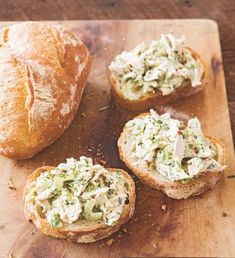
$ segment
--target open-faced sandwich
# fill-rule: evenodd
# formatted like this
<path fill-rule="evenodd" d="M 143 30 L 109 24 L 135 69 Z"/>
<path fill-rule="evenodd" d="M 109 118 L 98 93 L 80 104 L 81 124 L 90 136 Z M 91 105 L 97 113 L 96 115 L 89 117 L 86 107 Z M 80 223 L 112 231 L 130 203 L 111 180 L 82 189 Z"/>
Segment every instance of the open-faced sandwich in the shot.
<path fill-rule="evenodd" d="M 203 134 L 199 120 L 195 118 L 190 119 L 187 124 L 182 121 L 171 118 L 169 113 L 158 115 L 154 110 L 150 110 L 150 113 L 144 113 L 127 122 L 118 140 L 118 145 L 120 157 L 129 169 L 139 177 L 139 179 L 149 186 L 162 191 L 172 198 L 179 199 L 185 199 L 191 196 L 198 195 L 215 186 L 225 168 L 224 164 L 225 160 L 225 154 L 223 145 L 216 139 L 206 136 Z"/>
<path fill-rule="evenodd" d="M 161 105 L 177 99 L 195 94 L 202 89 L 202 81 L 205 75 L 205 65 L 198 53 L 184 45 L 185 39 L 183 35 L 181 38 L 176 38 L 171 34 L 161 35 L 160 40 L 155 40 L 148 43 L 142 43 L 129 52 L 125 51 L 116 57 L 114 61 L 110 64 L 109 69 L 111 73 L 111 82 L 113 92 L 118 102 L 124 107 L 131 110 L 137 110 L 149 108 L 157 105 Z"/>
<path fill-rule="evenodd" d="M 92 242 L 107 237 L 118 230 L 120 226 L 126 222 L 134 214 L 135 198 L 135 187 L 133 179 L 124 171 L 120 169 L 106 169 L 97 163 L 95 166 L 90 158 L 82 157 L 78 161 L 72 158 L 68 159 L 66 163 L 62 163 L 56 167 L 43 167 L 39 168 L 30 175 L 26 184 L 24 193 L 25 209 L 25 215 L 27 219 L 32 221 L 44 234 L 59 238 L 66 238 L 78 243 L 85 243 Z"/>

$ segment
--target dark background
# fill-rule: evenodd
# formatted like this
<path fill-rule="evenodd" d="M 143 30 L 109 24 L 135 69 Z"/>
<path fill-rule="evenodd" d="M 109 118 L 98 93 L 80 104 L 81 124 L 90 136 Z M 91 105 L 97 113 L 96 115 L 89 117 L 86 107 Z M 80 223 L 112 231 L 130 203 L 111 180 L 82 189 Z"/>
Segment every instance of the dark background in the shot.
<path fill-rule="evenodd" d="M 227 88 L 228 100 L 234 140 L 235 138 L 235 0 L 99 0 L 12 0 L 0 0 L 0 20 L 5 21 L 34 20 L 67 20 L 90 19 L 170 19 L 193 18 L 206 18 L 216 20 L 219 26 L 226 82 Z"/>

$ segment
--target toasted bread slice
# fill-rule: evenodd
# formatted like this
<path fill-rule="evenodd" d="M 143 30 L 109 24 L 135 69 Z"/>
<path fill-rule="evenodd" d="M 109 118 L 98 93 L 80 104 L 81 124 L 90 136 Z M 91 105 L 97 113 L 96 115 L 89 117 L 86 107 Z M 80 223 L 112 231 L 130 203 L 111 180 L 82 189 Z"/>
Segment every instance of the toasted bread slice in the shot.
<path fill-rule="evenodd" d="M 199 176 L 187 181 L 171 181 L 156 171 L 151 170 L 144 161 L 136 167 L 135 160 L 132 156 L 130 137 L 130 132 L 124 128 L 118 140 L 118 147 L 120 158 L 133 173 L 145 184 L 150 187 L 155 189 L 160 190 L 170 197 L 176 199 L 186 199 L 192 196 L 200 195 L 208 189 L 212 189 L 220 178 L 222 174 L 223 170 L 221 170 L 210 172 L 206 171 L 200 174 Z M 216 139 L 206 135 L 206 139 L 214 145 L 217 151 L 216 159 L 220 164 L 225 165 L 225 151 L 224 147 L 222 143 Z M 145 116 L 150 113 L 145 113 L 138 116 L 136 116 L 140 118 Z"/>
<path fill-rule="evenodd" d="M 87 243 L 94 242 L 101 239 L 105 238 L 109 236 L 118 230 L 122 224 L 126 223 L 132 216 L 134 212 L 135 206 L 135 185 L 133 180 L 124 170 L 118 169 L 122 174 L 125 178 L 125 182 L 128 186 L 129 192 L 129 203 L 124 205 L 122 213 L 120 217 L 117 222 L 110 226 L 106 224 L 100 220 L 96 221 L 78 220 L 71 224 L 67 224 L 61 228 L 52 228 L 46 218 L 36 209 L 32 212 L 32 207 L 30 207 L 31 204 L 26 202 L 25 198 L 27 194 L 30 190 L 30 184 L 42 173 L 49 170 L 54 169 L 54 167 L 47 166 L 43 166 L 35 170 L 28 178 L 24 192 L 24 197 L 25 203 L 24 212 L 26 219 L 31 221 L 35 224 L 37 228 L 45 234 L 57 238 L 64 238 L 72 241 L 78 243 Z M 107 170 L 112 174 L 116 169 L 110 168 Z"/>
<path fill-rule="evenodd" d="M 200 62 L 203 68 L 203 72 L 201 78 L 202 84 L 195 87 L 192 87 L 190 80 L 185 80 L 180 87 L 178 87 L 175 91 L 168 95 L 163 96 L 161 91 L 158 90 L 154 93 L 149 93 L 137 100 L 133 100 L 126 98 L 118 85 L 115 77 L 113 73 L 111 73 L 110 78 L 112 89 L 113 94 L 117 102 L 123 107 L 129 110 L 134 111 L 148 109 L 157 106 L 164 105 L 170 102 L 173 102 L 179 99 L 187 97 L 195 94 L 199 92 L 203 89 L 205 78 L 206 70 L 206 66 L 203 60 L 199 54 L 195 51 L 188 47 L 187 48 L 191 53 L 194 58 L 199 62 Z"/>

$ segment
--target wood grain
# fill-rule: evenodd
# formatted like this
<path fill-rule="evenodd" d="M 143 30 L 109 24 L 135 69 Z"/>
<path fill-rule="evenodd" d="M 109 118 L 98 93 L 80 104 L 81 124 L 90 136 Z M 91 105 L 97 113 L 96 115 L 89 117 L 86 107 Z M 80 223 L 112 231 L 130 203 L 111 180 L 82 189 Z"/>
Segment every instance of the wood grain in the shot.
<path fill-rule="evenodd" d="M 75 32 L 82 38 L 89 48 L 93 56 L 93 64 L 81 105 L 74 121 L 70 127 L 58 141 L 30 160 L 18 162 L 1 157 L 0 162 L 1 175 L 0 180 L 0 208 L 0 257 L 5 257 L 10 253 L 15 257 L 103 257 L 156 256 L 235 256 L 235 208 L 234 204 L 235 188 L 235 179 L 227 177 L 233 174 L 235 169 L 233 145 L 227 104 L 222 61 L 219 41 L 218 28 L 215 22 L 208 20 L 138 20 L 134 21 L 73 21 L 59 22 Z M 207 84 L 203 92 L 178 102 L 157 108 L 158 113 L 169 112 L 176 118 L 187 119 L 195 115 L 202 121 L 203 128 L 206 134 L 219 138 L 226 146 L 228 167 L 222 179 L 214 190 L 210 191 L 199 197 L 181 201 L 169 199 L 162 193 L 146 188 L 136 180 L 137 192 L 137 198 L 136 211 L 133 219 L 123 227 L 120 231 L 109 238 L 90 245 L 75 244 L 45 236 L 35 229 L 33 225 L 25 220 L 23 213 L 23 206 L 22 193 L 26 178 L 36 167 L 44 165 L 56 165 L 69 157 L 89 156 L 108 167 L 118 167 L 126 169 L 119 159 L 117 153 L 116 142 L 125 122 L 140 112 L 128 112 L 115 104 L 110 89 L 107 73 L 107 67 L 111 60 L 121 51 L 125 49 L 130 49 L 143 40 L 151 40 L 170 30 L 174 31 L 176 35 L 186 34 L 187 44 L 200 53 L 204 58 L 208 67 Z M 10 190 L 7 185 L 11 177 L 17 190 Z M 106 111 L 99 111 L 103 106 L 110 106 Z M 114 242 L 109 246 L 106 241 L 113 238 Z M 162 204 L 166 204 L 166 210 L 161 210 Z"/>

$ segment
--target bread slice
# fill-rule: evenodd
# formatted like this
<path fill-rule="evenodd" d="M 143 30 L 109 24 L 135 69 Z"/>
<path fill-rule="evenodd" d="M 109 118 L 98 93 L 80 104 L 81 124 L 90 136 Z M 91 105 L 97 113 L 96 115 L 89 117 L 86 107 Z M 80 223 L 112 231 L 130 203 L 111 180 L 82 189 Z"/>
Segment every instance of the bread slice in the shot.
<path fill-rule="evenodd" d="M 150 187 L 155 189 L 160 190 L 170 197 L 176 199 L 186 199 L 192 196 L 200 195 L 208 189 L 212 189 L 220 178 L 222 174 L 222 170 L 210 172 L 205 171 L 199 175 L 199 176 L 185 182 L 181 181 L 171 181 L 166 178 L 156 171 L 151 170 L 144 162 L 137 166 L 135 164 L 135 159 L 131 156 L 132 152 L 130 146 L 131 146 L 130 137 L 130 132 L 124 128 L 118 140 L 118 147 L 120 158 L 133 173 L 145 184 Z M 225 150 L 223 144 L 218 140 L 209 136 L 205 138 L 215 146 L 217 151 L 217 155 L 216 159 L 220 164 L 225 165 Z M 149 114 L 145 113 L 136 117 L 140 118 Z"/>
<path fill-rule="evenodd" d="M 139 99 L 135 100 L 131 100 L 127 98 L 124 95 L 121 90 L 117 83 L 116 79 L 113 73 L 111 73 L 110 78 L 112 89 L 113 94 L 117 102 L 123 107 L 129 110 L 134 111 L 147 109 L 151 108 L 155 106 L 164 105 L 170 102 L 173 102 L 179 99 L 187 97 L 195 94 L 199 92 L 203 89 L 206 71 L 206 66 L 200 55 L 195 51 L 188 47 L 187 48 L 191 53 L 194 58 L 199 62 L 200 62 L 203 68 L 203 72 L 201 78 L 202 84 L 195 87 L 192 87 L 190 80 L 185 80 L 180 87 L 178 87 L 175 91 L 168 95 L 163 96 L 161 91 L 158 90 L 154 93 L 148 93 L 143 97 Z"/>
<path fill-rule="evenodd" d="M 73 242 L 80 243 L 87 243 L 94 242 L 101 239 L 105 238 L 109 236 L 118 230 L 122 224 L 126 223 L 132 216 L 134 212 L 135 206 L 135 185 L 133 180 L 124 170 L 118 169 L 123 175 L 128 186 L 129 192 L 129 203 L 124 205 L 122 213 L 118 221 L 111 226 L 107 225 L 102 220 L 96 221 L 78 220 L 61 228 L 52 228 L 45 217 L 44 219 L 43 215 L 36 211 L 32 213 L 32 207 L 30 207 L 31 204 L 25 201 L 24 212 L 26 219 L 31 221 L 35 224 L 37 228 L 45 234 L 57 238 L 64 238 Z M 35 170 L 28 178 L 24 192 L 24 201 L 25 197 L 30 190 L 30 186 L 31 182 L 35 181 L 38 176 L 42 173 L 48 170 L 54 169 L 54 167 L 47 166 L 43 166 Z M 109 167 L 108 172 L 112 173 L 117 170 Z"/>

